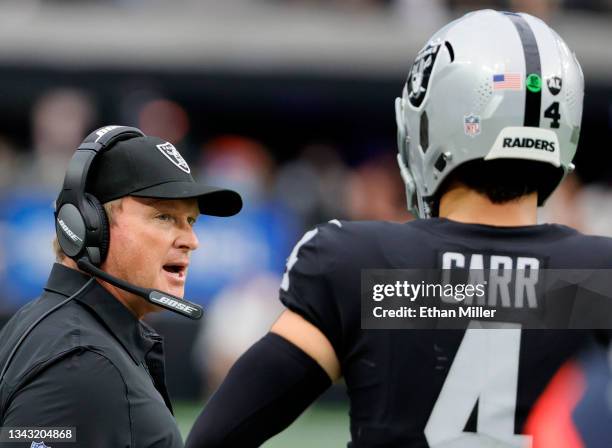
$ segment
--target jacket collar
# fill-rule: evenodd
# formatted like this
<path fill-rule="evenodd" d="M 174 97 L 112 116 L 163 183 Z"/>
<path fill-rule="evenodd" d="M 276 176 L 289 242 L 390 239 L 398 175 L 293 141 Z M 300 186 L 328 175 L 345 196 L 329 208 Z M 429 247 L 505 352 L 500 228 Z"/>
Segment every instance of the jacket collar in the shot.
<path fill-rule="evenodd" d="M 154 332 L 151 328 L 140 322 L 136 316 L 96 281 L 74 300 L 82 304 L 92 312 L 102 321 L 137 364 L 145 361 L 145 357 L 155 343 L 160 341 L 161 337 Z M 55 262 L 45 288 L 46 291 L 56 293 L 68 297 L 78 291 L 91 277 L 81 272 Z"/>

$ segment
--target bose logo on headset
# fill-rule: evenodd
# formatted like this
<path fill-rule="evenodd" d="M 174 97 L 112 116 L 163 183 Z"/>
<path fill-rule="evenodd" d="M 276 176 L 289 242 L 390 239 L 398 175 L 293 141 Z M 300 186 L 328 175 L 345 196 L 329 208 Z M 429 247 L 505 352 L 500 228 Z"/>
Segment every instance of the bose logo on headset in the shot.
<path fill-rule="evenodd" d="M 150 295 L 151 300 L 154 302 L 167 305 L 175 309 L 190 313 L 197 311 L 197 309 L 185 304 L 178 301 L 162 295 L 152 294 L 154 295 Z"/>
<path fill-rule="evenodd" d="M 96 142 L 98 142 L 99 139 L 112 130 L 117 128 L 121 126 L 114 125 L 110 125 L 112 126 L 107 126 L 100 129 L 95 132 L 98 137 L 95 141 Z"/>
<path fill-rule="evenodd" d="M 58 219 L 58 222 L 65 234 L 75 242 L 80 241 L 84 241 L 74 233 L 65 223 L 62 219 Z"/>

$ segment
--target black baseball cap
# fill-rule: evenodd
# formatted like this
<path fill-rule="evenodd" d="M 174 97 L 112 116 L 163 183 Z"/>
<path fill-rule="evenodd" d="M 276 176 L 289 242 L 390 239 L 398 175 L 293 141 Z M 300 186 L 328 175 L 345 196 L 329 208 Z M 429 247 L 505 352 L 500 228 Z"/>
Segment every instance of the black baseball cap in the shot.
<path fill-rule="evenodd" d="M 236 191 L 204 185 L 195 181 L 191 173 L 190 167 L 173 145 L 165 140 L 151 136 L 143 136 L 120 141 L 95 158 L 88 177 L 86 192 L 91 193 L 102 203 L 126 196 L 131 196 L 164 199 L 178 199 L 197 198 L 201 214 L 225 217 L 238 213 L 242 207 L 242 199 Z"/>

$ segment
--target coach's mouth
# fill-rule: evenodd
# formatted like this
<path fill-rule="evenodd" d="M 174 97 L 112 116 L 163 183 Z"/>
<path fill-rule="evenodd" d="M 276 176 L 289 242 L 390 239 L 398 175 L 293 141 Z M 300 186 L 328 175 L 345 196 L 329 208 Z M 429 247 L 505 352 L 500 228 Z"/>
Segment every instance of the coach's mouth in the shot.
<path fill-rule="evenodd" d="M 171 262 L 163 265 L 162 269 L 164 270 L 171 279 L 175 281 L 184 282 L 186 277 L 189 263 L 185 261 L 177 261 L 175 262 Z"/>

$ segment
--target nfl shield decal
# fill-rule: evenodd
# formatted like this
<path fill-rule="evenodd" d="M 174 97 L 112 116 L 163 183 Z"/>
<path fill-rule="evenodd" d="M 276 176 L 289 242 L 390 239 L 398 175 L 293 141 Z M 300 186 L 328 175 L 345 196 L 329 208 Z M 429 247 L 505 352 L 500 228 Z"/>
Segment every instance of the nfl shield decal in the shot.
<path fill-rule="evenodd" d="M 465 134 L 471 137 L 474 137 L 480 134 L 481 130 L 481 121 L 480 116 L 474 114 L 464 115 L 464 130 Z"/>
<path fill-rule="evenodd" d="M 190 167 L 175 147 L 171 143 L 167 142 L 166 143 L 157 145 L 156 146 L 163 155 L 170 160 L 173 164 L 186 173 L 190 174 Z"/>

